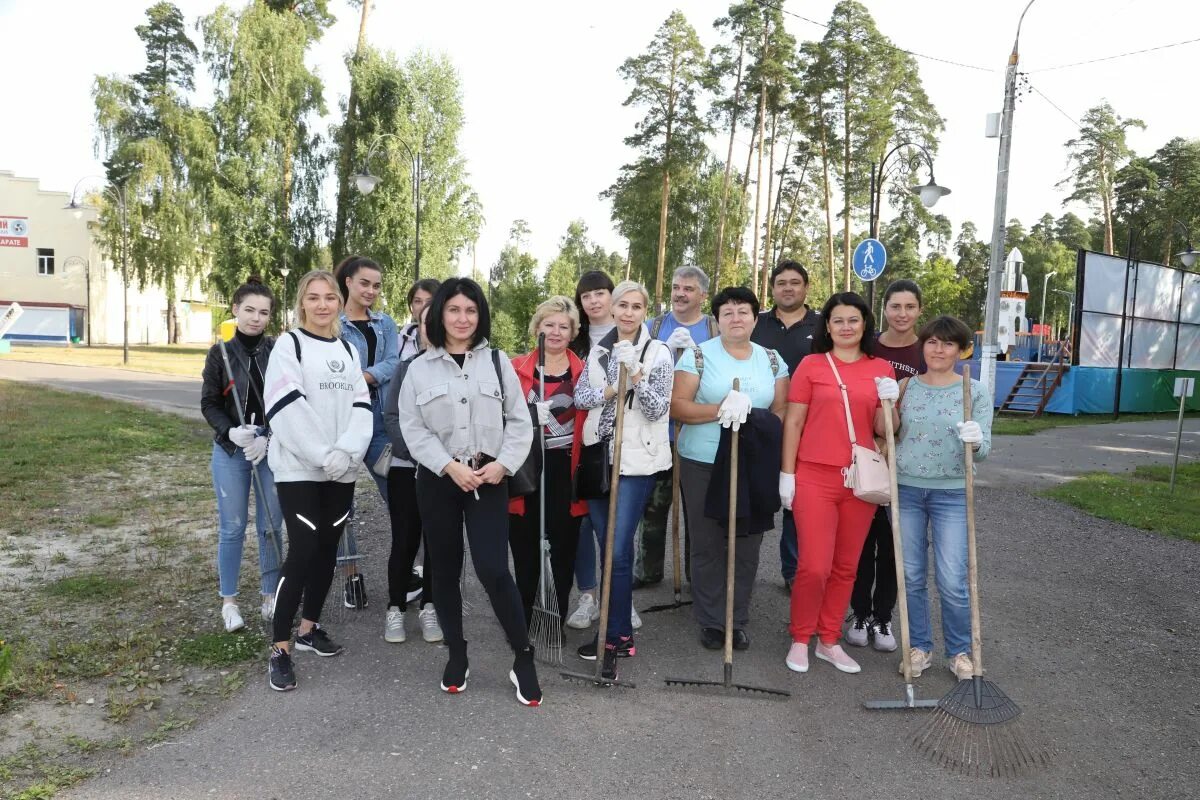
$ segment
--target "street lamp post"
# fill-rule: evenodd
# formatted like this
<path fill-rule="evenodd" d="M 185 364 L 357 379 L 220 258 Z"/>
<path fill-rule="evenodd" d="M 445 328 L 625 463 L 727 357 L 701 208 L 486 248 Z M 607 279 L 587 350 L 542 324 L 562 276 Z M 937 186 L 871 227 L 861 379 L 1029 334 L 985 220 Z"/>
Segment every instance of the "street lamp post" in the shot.
<path fill-rule="evenodd" d="M 889 159 L 903 148 L 913 148 L 918 151 L 907 159 L 909 173 L 915 173 L 920 164 L 922 154 L 929 167 L 930 178 L 927 184 L 910 186 L 909 191 L 918 196 L 924 208 L 931 208 L 942 197 L 951 193 L 950 189 L 936 184 L 932 156 L 926 147 L 912 142 L 901 142 L 886 153 L 882 160 L 871 164 L 869 211 L 870 216 L 869 229 L 871 238 L 879 239 L 880 221 L 876 208 L 880 204 Z M 875 281 L 870 281 L 867 287 L 867 297 L 868 307 L 873 308 Z"/>
<path fill-rule="evenodd" d="M 1075 311 L 1075 293 L 1067 290 L 1053 289 L 1052 292 L 1062 295 L 1068 299 L 1069 305 L 1065 339 L 1069 342 L 1072 340 L 1073 326 Z"/>
<path fill-rule="evenodd" d="M 1177 219 L 1173 222 L 1178 228 L 1184 232 L 1186 241 L 1185 250 L 1175 254 L 1180 260 L 1185 269 L 1192 269 L 1197 263 L 1197 259 L 1200 254 L 1193 249 L 1191 241 L 1190 229 L 1181 221 Z"/>
<path fill-rule="evenodd" d="M 1042 332 L 1038 335 L 1038 344 L 1037 363 L 1042 362 L 1042 352 L 1044 344 L 1045 313 L 1046 303 L 1046 295 L 1050 278 L 1057 274 L 1057 270 L 1048 273 L 1044 276 L 1042 297 L 1041 300 L 1041 309 L 1039 317 L 1039 323 Z"/>
<path fill-rule="evenodd" d="M 285 266 L 278 269 L 283 279 L 283 307 L 282 311 L 283 325 L 285 329 L 288 327 L 288 308 L 287 281 L 291 269 Z"/>
<path fill-rule="evenodd" d="M 92 346 L 91 319 L 91 300 L 90 277 L 90 259 L 77 256 L 71 256 L 63 264 L 64 271 L 72 266 L 83 266 L 85 274 L 85 328 L 88 348 Z"/>
<path fill-rule="evenodd" d="M 128 262 L 128 217 L 127 196 L 123 185 L 113 183 L 103 189 L 102 194 L 116 203 L 120 214 L 121 234 L 121 268 L 123 284 L 123 302 L 124 306 L 123 325 L 123 363 L 129 365 L 129 310 L 128 291 L 129 285 Z M 79 187 L 84 181 L 98 179 L 102 176 L 86 176 L 77 182 L 72 192 L 70 202 L 63 209 L 71 212 L 77 220 L 82 217 L 84 206 L 76 200 Z"/>
<path fill-rule="evenodd" d="M 1019 36 L 1024 17 L 1035 0 L 1029 0 L 1019 19 L 1016 35 L 1006 70 L 1003 112 L 998 160 L 989 274 L 984 319 L 984 330 L 979 378 L 990 396 L 994 397 L 1000 304 L 1004 271 L 1004 250 L 1006 227 L 1007 197 L 1019 58 Z"/>
<path fill-rule="evenodd" d="M 421 223 L 421 187 L 422 179 L 421 156 L 419 151 L 414 151 L 402 138 L 395 134 L 386 133 L 379 135 L 372 141 L 360 172 L 351 176 L 359 192 L 368 196 L 383 179 L 370 173 L 370 163 L 377 147 L 387 138 L 393 138 L 401 144 L 410 158 L 412 173 L 411 181 L 415 220 L 415 249 L 414 282 L 420 280 L 421 247 L 420 243 Z"/>

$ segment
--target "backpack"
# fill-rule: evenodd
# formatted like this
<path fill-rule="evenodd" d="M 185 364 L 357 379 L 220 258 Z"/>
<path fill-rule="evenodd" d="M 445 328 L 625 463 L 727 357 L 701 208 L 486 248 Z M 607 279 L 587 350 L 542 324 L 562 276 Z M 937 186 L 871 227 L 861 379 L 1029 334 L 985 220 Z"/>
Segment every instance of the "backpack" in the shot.
<path fill-rule="evenodd" d="M 288 335 L 292 338 L 294 344 L 297 362 L 302 363 L 302 348 L 297 334 L 293 331 L 288 331 Z M 339 338 L 338 340 L 344 347 L 349 355 L 353 358 L 353 353 L 349 344 L 343 339 Z"/>
<path fill-rule="evenodd" d="M 666 314 L 662 314 L 652 322 L 650 329 L 650 336 L 654 339 L 659 339 L 659 335 L 663 326 Z M 717 324 L 715 318 L 711 315 L 705 315 L 709 337 L 710 339 L 715 338 L 718 334 Z"/>
<path fill-rule="evenodd" d="M 692 348 L 695 364 L 697 369 L 698 377 L 702 380 L 704 365 L 704 359 L 702 351 L 699 345 Z M 777 378 L 779 375 L 779 357 L 774 349 L 765 348 L 773 374 Z"/>

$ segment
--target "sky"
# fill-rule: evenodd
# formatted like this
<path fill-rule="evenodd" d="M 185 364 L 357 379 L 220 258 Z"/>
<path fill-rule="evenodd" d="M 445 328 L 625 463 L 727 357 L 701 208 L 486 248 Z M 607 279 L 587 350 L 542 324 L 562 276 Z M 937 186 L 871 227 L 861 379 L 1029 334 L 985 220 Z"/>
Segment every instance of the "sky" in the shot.
<path fill-rule="evenodd" d="M 729 0 L 611 0 L 587 3 L 545 0 L 416 2 L 375 0 L 367 33 L 372 45 L 404 56 L 418 48 L 447 54 L 459 70 L 467 122 L 459 141 L 486 218 L 477 254 L 481 268 L 495 261 L 514 219 L 526 219 L 532 231 L 528 245 L 543 266 L 553 258 L 570 221 L 582 217 L 592 239 L 610 250 L 626 251 L 611 223 L 609 202 L 598 197 L 634 155 L 623 143 L 643 112 L 621 106 L 629 91 L 616 72 L 622 61 L 643 51 L 673 8 L 682 8 L 707 49 L 718 41 L 711 23 L 727 11 Z M 1008 213 L 1030 226 L 1045 212 L 1061 215 L 1067 190 L 1055 187 L 1068 173 L 1064 143 L 1078 132 L 1074 120 L 1105 98 L 1121 116 L 1142 119 L 1148 127 L 1129 136 L 1134 151 L 1147 156 L 1174 136 L 1200 137 L 1200 116 L 1192 93 L 1173 89 L 1192 86 L 1200 57 L 1200 42 L 1063 69 L 1054 67 L 1195 39 L 1200 28 L 1200 4 L 1161 0 L 1035 0 L 1022 29 L 1020 55 L 1033 90 L 1020 97 L 1015 115 Z M 6 100 L 0 113 L 0 169 L 39 179 L 43 189 L 69 191 L 80 177 L 99 173 L 90 89 L 96 74 L 130 74 L 142 68 L 143 54 L 135 30 L 151 0 L 0 0 L 0 68 Z M 932 58 L 917 58 L 924 87 L 946 123 L 936 160 L 936 180 L 953 191 L 934 208 L 958 225 L 972 220 L 986 240 L 992 229 L 998 140 L 984 137 L 985 116 L 1001 110 L 1004 69 L 1025 0 L 966 2 L 962 0 L 866 0 L 879 29 L 897 46 Z M 329 0 L 338 20 L 307 58 L 324 80 L 327 106 L 335 114 L 349 87 L 343 60 L 356 42 L 359 12 L 343 0 Z M 788 0 L 784 9 L 819 23 L 828 21 L 834 0 Z M 824 28 L 789 14 L 785 23 L 798 40 L 820 39 Z M 215 0 L 176 0 L 190 26 L 216 6 Z M 711 146 L 723 156 L 725 138 L 713 137 Z M 1086 218 L 1089 209 L 1070 208 Z"/>

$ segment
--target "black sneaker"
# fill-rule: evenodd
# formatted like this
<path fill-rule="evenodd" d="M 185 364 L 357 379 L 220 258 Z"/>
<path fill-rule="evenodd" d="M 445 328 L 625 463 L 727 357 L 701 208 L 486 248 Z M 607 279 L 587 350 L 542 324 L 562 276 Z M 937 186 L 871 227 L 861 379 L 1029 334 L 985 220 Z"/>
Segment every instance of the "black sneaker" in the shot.
<path fill-rule="evenodd" d="M 317 625 L 305 636 L 296 635 L 295 648 L 299 650 L 311 651 L 322 657 L 330 657 L 339 655 L 343 650 L 343 646 L 332 641 L 324 629 Z"/>
<path fill-rule="evenodd" d="M 356 574 L 347 578 L 344 587 L 344 595 L 343 600 L 345 608 L 362 610 L 368 607 L 368 602 L 364 576 L 360 574 Z"/>
<path fill-rule="evenodd" d="M 606 647 L 601 672 L 601 676 L 602 680 L 617 681 L 617 674 L 616 660 L 617 656 L 616 651 L 612 648 Z"/>
<path fill-rule="evenodd" d="M 440 687 L 442 691 L 453 694 L 461 692 L 465 690 L 469 676 L 469 665 L 467 657 L 467 644 L 464 640 L 461 644 L 448 644 L 449 659 L 444 670 Z"/>
<path fill-rule="evenodd" d="M 732 637 L 732 646 L 734 650 L 743 651 L 748 650 L 750 643 L 747 633 L 742 629 L 734 629 Z"/>
<path fill-rule="evenodd" d="M 420 599 L 423 592 L 423 581 L 422 574 L 414 568 L 411 572 L 406 594 L 406 601 L 410 603 Z"/>
<path fill-rule="evenodd" d="M 626 658 L 636 656 L 636 647 L 632 637 L 621 637 L 619 643 L 610 649 L 615 649 L 616 657 L 621 658 Z M 597 639 L 590 642 L 579 647 L 577 651 L 579 657 L 585 660 L 592 661 L 596 661 Z"/>
<path fill-rule="evenodd" d="M 516 695 L 519 702 L 524 705 L 533 707 L 540 706 L 542 699 L 542 692 L 539 685 L 534 664 L 534 649 L 532 645 L 517 653 L 510 674 L 510 680 L 516 689 Z"/>
<path fill-rule="evenodd" d="M 291 658 L 288 651 L 273 647 L 269 661 L 269 686 L 276 691 L 288 691 L 296 688 L 297 683 Z"/>

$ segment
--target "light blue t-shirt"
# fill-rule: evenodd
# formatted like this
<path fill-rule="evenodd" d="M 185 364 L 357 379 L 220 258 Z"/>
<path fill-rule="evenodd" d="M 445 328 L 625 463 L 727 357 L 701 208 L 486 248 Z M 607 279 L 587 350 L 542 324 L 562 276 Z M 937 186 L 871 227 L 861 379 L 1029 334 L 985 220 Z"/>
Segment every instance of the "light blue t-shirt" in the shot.
<path fill-rule="evenodd" d="M 683 325 L 677 321 L 672 312 L 668 312 L 662 316 L 662 323 L 656 337 L 659 340 L 665 342 L 676 329 L 683 327 L 688 330 L 694 342 L 700 344 L 710 339 L 710 315 L 703 315 L 698 322 L 688 325 Z M 653 330 L 657 320 L 653 320 L 647 323 L 649 330 Z"/>
<path fill-rule="evenodd" d="M 740 379 L 740 391 L 750 396 L 754 408 L 769 409 L 775 399 L 775 380 L 788 377 L 788 368 L 782 357 L 776 354 L 777 371 L 773 371 L 770 357 L 767 350 L 758 344 L 751 343 L 752 351 L 751 358 L 744 360 L 736 359 L 727 352 L 719 336 L 699 345 L 703 358 L 703 373 L 694 401 L 700 403 L 721 403 L 732 388 L 734 378 Z M 684 424 L 677 446 L 681 457 L 705 463 L 714 463 L 720 439 L 720 425 L 714 421 L 701 424 Z M 684 350 L 675 370 L 700 375 L 696 367 L 694 350 Z"/>

